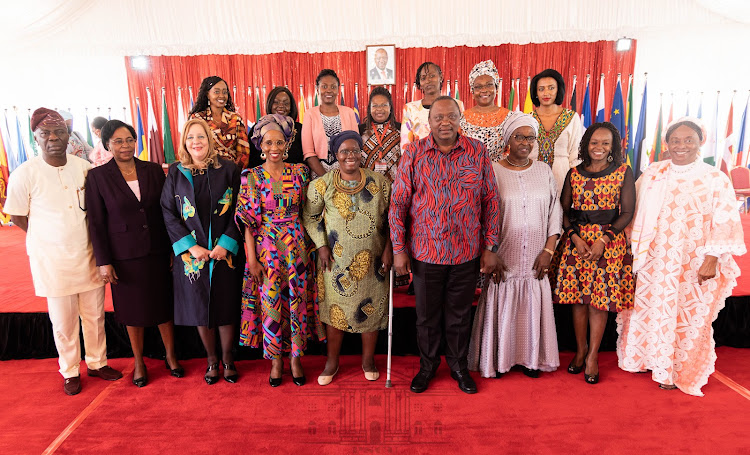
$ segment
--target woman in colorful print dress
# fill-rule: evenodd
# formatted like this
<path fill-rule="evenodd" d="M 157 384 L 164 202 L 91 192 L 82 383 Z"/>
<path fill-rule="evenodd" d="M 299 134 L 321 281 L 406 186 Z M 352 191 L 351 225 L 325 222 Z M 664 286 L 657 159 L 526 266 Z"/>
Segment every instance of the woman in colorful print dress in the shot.
<path fill-rule="evenodd" d="M 503 153 L 503 123 L 507 120 L 510 110 L 496 105 L 495 100 L 499 83 L 499 77 L 497 69 L 491 59 L 476 64 L 469 75 L 469 85 L 476 105 L 464 112 L 460 122 L 461 131 L 465 135 L 479 140 L 485 145 L 491 161 L 498 162 L 502 159 Z"/>
<path fill-rule="evenodd" d="M 237 382 L 238 374 L 233 361 L 235 326 L 238 318 L 241 293 L 240 279 L 244 263 L 244 253 L 241 247 L 242 237 L 234 221 L 236 198 L 240 185 L 240 172 L 234 163 L 219 157 L 211 139 L 209 125 L 201 119 L 190 119 L 184 124 L 179 152 L 180 161 L 170 165 L 161 197 L 161 205 L 174 256 L 173 272 L 174 292 L 174 321 L 176 325 L 196 326 L 207 354 L 208 367 L 204 379 L 209 386 L 219 381 L 219 361 L 216 344 L 216 328 L 218 327 L 225 381 Z"/>
<path fill-rule="evenodd" d="M 324 370 L 317 379 L 320 386 L 329 384 L 338 371 L 340 350 L 344 332 L 362 333 L 362 367 L 366 380 L 375 381 L 380 376 L 373 358 L 379 330 L 386 329 L 388 321 L 388 305 L 389 271 L 394 261 L 388 227 L 388 211 L 391 186 L 389 181 L 379 173 L 360 167 L 362 139 L 357 132 L 345 131 L 331 138 L 331 150 L 335 150 L 340 167 L 313 181 L 309 186 L 304 212 L 304 226 L 318 249 L 319 265 L 317 280 L 321 319 L 327 326 L 327 360 Z"/>
<path fill-rule="evenodd" d="M 564 180 L 569 170 L 579 163 L 578 155 L 579 145 L 583 129 L 580 118 L 574 111 L 562 107 L 565 97 L 565 84 L 561 74 L 553 69 L 547 69 L 534 76 L 530 83 L 530 95 L 532 102 L 536 108 L 532 114 L 540 124 L 538 140 L 532 153 L 532 158 L 545 162 L 551 167 L 557 184 L 558 192 L 562 190 Z"/>
<path fill-rule="evenodd" d="M 633 268 L 637 276 L 634 308 L 618 315 L 618 364 L 624 371 L 641 372 L 651 370 L 651 378 L 664 389 L 678 388 L 686 394 L 703 396 L 701 389 L 714 371 L 716 358 L 712 324 L 736 285 L 740 270 L 732 255 L 746 254 L 743 231 L 733 188 L 728 177 L 718 169 L 703 162 L 700 157 L 700 147 L 707 137 L 699 119 L 683 117 L 668 126 L 665 137 L 671 159 L 651 164 L 638 180 L 636 212 L 632 227 Z"/>
<path fill-rule="evenodd" d="M 555 303 L 572 305 L 573 321 L 577 347 L 576 354 L 568 366 L 568 372 L 575 375 L 584 370 L 584 380 L 590 384 L 596 384 L 599 379 L 598 352 L 609 314 L 633 308 L 633 286 L 632 255 L 623 229 L 631 222 L 635 208 L 635 187 L 632 173 L 628 165 L 623 163 L 621 139 L 616 126 L 606 122 L 594 124 L 586 130 L 580 145 L 581 164 L 568 172 L 562 192 L 563 226 L 565 233 L 559 267 L 556 271 Z M 590 334 L 587 341 L 587 332 L 590 328 Z"/>
<path fill-rule="evenodd" d="M 202 81 L 194 107 L 190 112 L 190 118 L 201 118 L 209 125 L 215 147 L 219 157 L 232 161 L 237 165 L 239 169 L 244 169 L 248 163 L 250 151 L 245 124 L 240 116 L 236 113 L 231 94 L 227 82 L 217 76 L 209 76 Z"/>
<path fill-rule="evenodd" d="M 264 358 L 271 360 L 270 385 L 276 387 L 282 384 L 283 355 L 289 355 L 293 382 L 300 387 L 307 381 L 300 361 L 309 340 L 314 337 L 325 339 L 314 298 L 314 284 L 313 265 L 309 256 L 311 245 L 305 236 L 300 217 L 309 176 L 308 168 L 302 164 L 290 164 L 285 162 L 295 129 L 295 123 L 290 117 L 273 114 L 262 117 L 254 127 L 251 140 L 265 161 L 264 165 L 243 171 L 236 215 L 237 226 L 243 231 L 248 251 L 243 285 L 240 345 L 258 348 L 262 346 Z"/>

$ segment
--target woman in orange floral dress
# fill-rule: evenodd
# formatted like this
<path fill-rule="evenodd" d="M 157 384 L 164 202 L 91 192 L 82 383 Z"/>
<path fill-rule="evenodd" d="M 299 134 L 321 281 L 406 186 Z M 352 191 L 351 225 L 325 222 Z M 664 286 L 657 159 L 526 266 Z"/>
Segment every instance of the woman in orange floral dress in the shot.
<path fill-rule="evenodd" d="M 628 165 L 623 162 L 621 139 L 616 126 L 606 122 L 594 124 L 585 131 L 580 146 L 581 164 L 569 171 L 562 190 L 563 226 L 565 233 L 560 261 L 556 275 L 554 297 L 555 303 L 572 304 L 573 319 L 577 348 L 576 354 L 568 367 L 568 372 L 574 375 L 584 371 L 585 382 L 595 384 L 599 381 L 598 351 L 610 312 L 620 312 L 633 306 L 633 294 L 632 255 L 623 229 L 631 222 L 635 208 L 635 187 L 632 173 Z M 587 332 L 590 327 L 590 335 L 587 341 Z"/>

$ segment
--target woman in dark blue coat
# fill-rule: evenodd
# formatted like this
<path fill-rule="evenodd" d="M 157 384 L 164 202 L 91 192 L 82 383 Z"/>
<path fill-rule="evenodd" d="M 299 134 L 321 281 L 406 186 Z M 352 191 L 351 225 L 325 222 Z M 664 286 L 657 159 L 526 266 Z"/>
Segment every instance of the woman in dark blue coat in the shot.
<path fill-rule="evenodd" d="M 197 327 L 207 353 L 208 366 L 204 379 L 209 385 L 219 381 L 218 360 L 215 331 L 218 326 L 221 344 L 224 379 L 235 383 L 239 377 L 233 362 L 232 348 L 234 344 L 235 326 L 239 317 L 244 259 L 241 235 L 234 221 L 236 199 L 240 184 L 240 171 L 233 162 L 218 157 L 208 124 L 200 119 L 190 119 L 183 128 L 179 153 L 180 162 L 170 165 L 161 198 L 164 219 L 174 255 L 173 271 L 175 324 Z"/>

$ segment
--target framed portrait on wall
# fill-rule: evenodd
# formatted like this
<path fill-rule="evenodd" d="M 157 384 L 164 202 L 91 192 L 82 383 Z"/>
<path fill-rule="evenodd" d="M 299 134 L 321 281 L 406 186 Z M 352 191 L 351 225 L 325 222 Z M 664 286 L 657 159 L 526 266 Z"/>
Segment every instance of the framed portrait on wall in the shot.
<path fill-rule="evenodd" d="M 366 47 L 366 55 L 367 83 L 370 85 L 395 85 L 395 45 L 370 45 Z"/>

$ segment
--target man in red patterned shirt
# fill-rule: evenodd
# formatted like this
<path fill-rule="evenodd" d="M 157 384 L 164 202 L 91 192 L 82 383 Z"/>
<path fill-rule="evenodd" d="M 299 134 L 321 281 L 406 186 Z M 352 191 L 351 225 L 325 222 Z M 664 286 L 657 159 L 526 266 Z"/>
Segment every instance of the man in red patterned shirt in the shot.
<path fill-rule="evenodd" d="M 480 141 L 458 134 L 460 113 L 456 101 L 443 95 L 433 102 L 429 115 L 430 135 L 406 146 L 402 154 L 393 188 L 389 217 L 396 273 L 402 275 L 412 272 L 416 295 L 417 335 L 420 352 L 420 370 L 411 383 L 411 391 L 420 393 L 426 390 L 440 363 L 439 349 L 443 336 L 442 323 L 444 318 L 446 360 L 460 389 L 467 393 L 477 393 L 477 388 L 467 369 L 467 357 L 471 328 L 471 308 L 479 271 L 495 277 L 498 261 L 496 253 L 499 240 L 499 200 L 494 174 L 484 145 Z"/>

